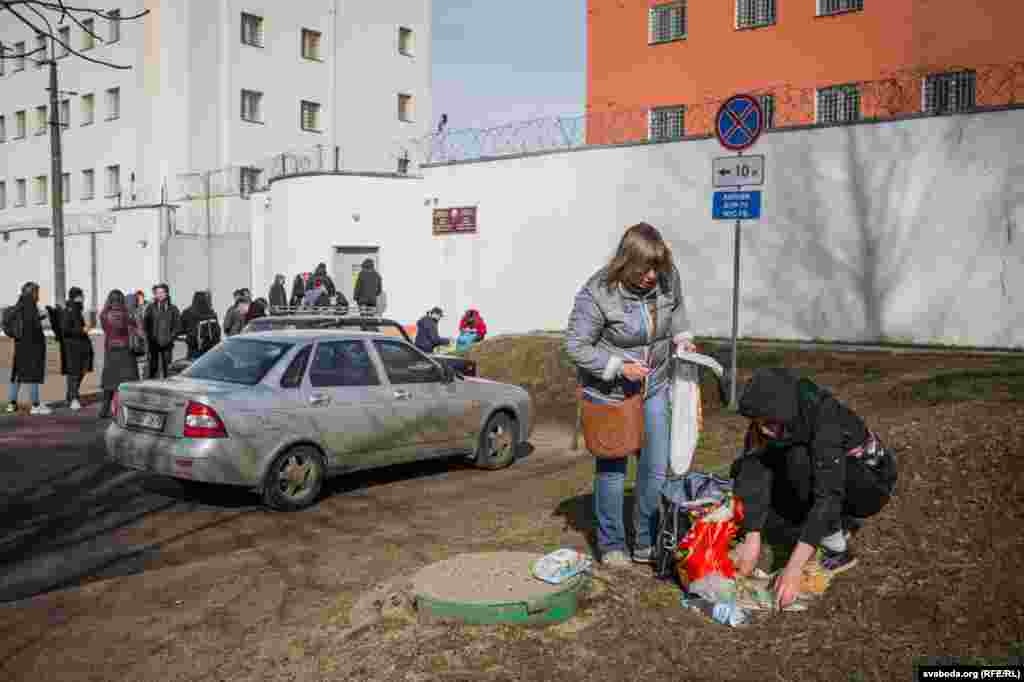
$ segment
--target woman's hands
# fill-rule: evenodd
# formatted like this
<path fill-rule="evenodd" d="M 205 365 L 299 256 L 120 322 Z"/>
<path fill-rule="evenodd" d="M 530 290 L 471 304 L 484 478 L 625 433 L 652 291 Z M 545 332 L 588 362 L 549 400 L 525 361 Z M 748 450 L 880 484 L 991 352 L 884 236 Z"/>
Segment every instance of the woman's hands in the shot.
<path fill-rule="evenodd" d="M 642 364 L 633 362 L 626 362 L 623 366 L 621 371 L 623 376 L 627 379 L 634 382 L 640 381 L 649 375 L 651 370 L 646 366 Z"/>
<path fill-rule="evenodd" d="M 753 571 L 760 556 L 761 544 L 760 532 L 752 531 L 747 533 L 745 540 L 737 549 L 738 555 L 738 560 L 736 569 L 739 576 L 749 576 Z"/>
<path fill-rule="evenodd" d="M 696 352 L 697 350 L 696 346 L 693 342 L 693 337 L 691 333 L 687 332 L 681 332 L 672 339 L 676 344 L 679 350 L 686 352 Z"/>

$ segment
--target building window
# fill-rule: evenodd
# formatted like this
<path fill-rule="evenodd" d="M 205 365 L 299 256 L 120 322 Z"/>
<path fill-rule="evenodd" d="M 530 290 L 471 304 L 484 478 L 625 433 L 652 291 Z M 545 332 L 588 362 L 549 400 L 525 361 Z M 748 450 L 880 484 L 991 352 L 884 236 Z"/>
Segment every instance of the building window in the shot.
<path fill-rule="evenodd" d="M 860 94 L 857 85 L 841 85 L 820 89 L 817 94 L 817 122 L 823 124 L 850 122 L 860 120 Z"/>
<path fill-rule="evenodd" d="M 7 199 L 6 196 L 6 181 L 0 181 L 0 211 L 6 208 Z"/>
<path fill-rule="evenodd" d="M 47 132 L 48 124 L 48 109 L 46 105 L 36 107 L 36 126 L 35 135 L 42 135 Z"/>
<path fill-rule="evenodd" d="M 252 167 L 242 167 L 240 170 L 240 193 L 244 196 L 261 189 L 261 169 Z"/>
<path fill-rule="evenodd" d="M 36 50 L 38 55 L 35 62 L 37 69 L 42 69 L 47 58 L 47 37 L 42 34 L 38 34 L 36 38 Z"/>
<path fill-rule="evenodd" d="M 967 70 L 954 72 L 928 75 L 925 79 L 923 93 L 923 111 L 932 114 L 940 114 L 966 111 L 972 109 L 976 106 L 976 75 L 974 71 Z"/>
<path fill-rule="evenodd" d="M 737 0 L 736 9 L 736 29 L 759 27 L 773 25 L 776 21 L 776 0 Z"/>
<path fill-rule="evenodd" d="M 95 42 L 96 38 L 95 33 L 95 20 L 91 18 L 82 20 L 83 35 L 82 42 L 82 50 L 89 50 L 95 47 Z"/>
<path fill-rule="evenodd" d="M 69 203 L 71 191 L 70 182 L 70 173 L 62 173 L 61 180 L 61 188 L 63 203 Z"/>
<path fill-rule="evenodd" d="M 822 16 L 831 15 L 863 10 L 863 0 L 818 0 L 817 15 Z"/>
<path fill-rule="evenodd" d="M 321 105 L 310 101 L 301 101 L 301 126 L 302 130 L 316 132 L 320 132 L 320 115 Z"/>
<path fill-rule="evenodd" d="M 107 112 L 106 120 L 117 120 L 120 116 L 120 93 L 119 88 L 113 88 L 106 90 Z"/>
<path fill-rule="evenodd" d="M 6 142 L 6 119 L 4 115 L 0 115 L 0 143 Z"/>
<path fill-rule="evenodd" d="M 35 203 L 38 205 L 43 205 L 47 204 L 48 188 L 47 176 L 43 175 L 44 176 L 37 176 L 34 181 L 35 195 Z"/>
<path fill-rule="evenodd" d="M 413 100 L 412 95 L 406 94 L 398 94 L 398 120 L 405 122 L 412 122 L 413 118 Z"/>
<path fill-rule="evenodd" d="M 648 137 L 649 141 L 664 141 L 681 139 L 685 133 L 685 106 L 673 106 L 671 107 L 660 107 L 651 109 L 649 113 L 649 132 Z"/>
<path fill-rule="evenodd" d="M 58 38 L 59 42 L 56 48 L 58 58 L 68 57 L 70 45 L 70 27 L 65 26 L 58 29 Z"/>
<path fill-rule="evenodd" d="M 117 43 L 120 39 L 120 10 L 111 10 L 107 12 L 108 22 L 108 43 Z"/>
<path fill-rule="evenodd" d="M 27 200 L 27 183 L 26 179 L 22 178 L 17 180 L 16 181 L 16 188 L 15 207 L 22 207 L 26 206 Z"/>
<path fill-rule="evenodd" d="M 312 60 L 321 61 L 321 33 L 310 29 L 302 29 L 302 57 L 308 60 Z"/>
<path fill-rule="evenodd" d="M 241 116 L 242 120 L 250 122 L 259 123 L 263 123 L 262 110 L 262 102 L 263 94 L 260 92 L 242 89 L 241 94 Z"/>
<path fill-rule="evenodd" d="M 6 61 L 5 57 L 7 52 L 7 48 L 1 40 L 0 43 L 0 76 L 4 76 L 6 72 Z"/>
<path fill-rule="evenodd" d="M 82 122 L 83 126 L 94 123 L 95 117 L 95 101 L 93 93 L 81 96 Z"/>
<path fill-rule="evenodd" d="M 686 37 L 686 2 L 673 2 L 656 6 L 649 8 L 649 43 L 653 44 L 679 40 Z"/>
<path fill-rule="evenodd" d="M 764 118 L 762 126 L 764 130 L 775 128 L 775 101 L 773 95 L 763 95 L 758 97 L 758 101 L 761 106 Z"/>
<path fill-rule="evenodd" d="M 67 128 L 70 124 L 70 100 L 65 99 L 60 102 L 60 120 L 59 122 L 62 128 Z"/>
<path fill-rule="evenodd" d="M 95 190 L 95 174 L 93 169 L 87 169 L 82 171 L 82 187 L 81 200 L 89 200 L 94 198 Z"/>
<path fill-rule="evenodd" d="M 263 22 L 263 18 L 252 14 L 242 13 L 241 18 L 241 40 L 243 44 L 258 47 L 264 47 Z"/>
<path fill-rule="evenodd" d="M 409 56 L 413 56 L 413 30 L 409 28 L 401 27 L 398 30 L 398 50 L 401 55 Z"/>
<path fill-rule="evenodd" d="M 16 129 L 15 139 L 24 139 L 27 134 L 27 112 L 23 110 L 15 113 Z"/>
<path fill-rule="evenodd" d="M 25 60 L 26 45 L 24 41 L 15 43 L 14 50 L 15 54 L 14 71 L 17 72 L 25 70 Z"/>
<path fill-rule="evenodd" d="M 106 197 L 110 198 L 118 196 L 121 192 L 120 175 L 120 169 L 119 165 L 106 166 L 106 189 L 105 193 Z"/>

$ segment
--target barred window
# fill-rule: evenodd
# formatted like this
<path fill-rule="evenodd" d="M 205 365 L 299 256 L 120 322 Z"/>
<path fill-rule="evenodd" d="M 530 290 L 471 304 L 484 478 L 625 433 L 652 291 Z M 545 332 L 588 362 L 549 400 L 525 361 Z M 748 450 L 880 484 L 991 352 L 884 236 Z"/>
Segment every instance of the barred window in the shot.
<path fill-rule="evenodd" d="M 240 191 L 243 196 L 261 189 L 261 169 L 253 167 L 242 167 L 240 170 Z"/>
<path fill-rule="evenodd" d="M 262 17 L 246 13 L 242 13 L 241 18 L 241 43 L 248 45 L 258 47 L 264 47 L 263 22 Z"/>
<path fill-rule="evenodd" d="M 321 132 L 320 123 L 320 114 L 321 104 L 309 101 L 301 101 L 301 110 L 300 121 L 302 130 L 306 131 Z"/>
<path fill-rule="evenodd" d="M 649 44 L 653 44 L 682 39 L 686 37 L 686 2 L 673 2 L 656 6 L 649 8 Z"/>
<path fill-rule="evenodd" d="M 255 91 L 247 90 L 241 90 L 241 104 L 240 108 L 241 114 L 241 119 L 245 121 L 258 123 L 263 122 L 262 111 L 262 101 L 263 93 Z"/>
<path fill-rule="evenodd" d="M 94 199 L 95 189 L 95 172 L 91 169 L 82 170 L 82 186 L 81 199 L 86 200 Z"/>
<path fill-rule="evenodd" d="M 863 10 L 864 0 L 818 0 L 818 9 L 817 14 L 820 16 Z"/>
<path fill-rule="evenodd" d="M 842 85 L 819 89 L 817 95 L 817 123 L 827 124 L 856 121 L 860 119 L 860 94 L 857 85 Z"/>
<path fill-rule="evenodd" d="M 736 28 L 749 28 L 772 25 L 776 23 L 776 0 L 737 0 L 736 9 Z"/>
<path fill-rule="evenodd" d="M 973 109 L 976 105 L 976 72 L 968 70 L 955 72 L 927 75 L 924 84 L 924 111 L 931 114 L 950 113 Z"/>
<path fill-rule="evenodd" d="M 47 176 L 44 175 L 36 177 L 34 182 L 35 192 L 35 203 L 38 205 L 44 205 L 47 203 L 48 191 L 48 187 Z"/>
<path fill-rule="evenodd" d="M 764 118 L 762 125 L 763 129 L 767 130 L 775 127 L 775 101 L 773 95 L 763 95 L 758 97 L 758 101 L 761 106 Z"/>
<path fill-rule="evenodd" d="M 649 113 L 649 132 L 648 137 L 649 141 L 664 141 L 681 139 L 685 133 L 685 106 L 673 106 L 671 107 L 660 107 L 651 109 Z"/>
<path fill-rule="evenodd" d="M 321 60 L 321 33 L 310 29 L 302 29 L 302 57 L 308 60 Z"/>

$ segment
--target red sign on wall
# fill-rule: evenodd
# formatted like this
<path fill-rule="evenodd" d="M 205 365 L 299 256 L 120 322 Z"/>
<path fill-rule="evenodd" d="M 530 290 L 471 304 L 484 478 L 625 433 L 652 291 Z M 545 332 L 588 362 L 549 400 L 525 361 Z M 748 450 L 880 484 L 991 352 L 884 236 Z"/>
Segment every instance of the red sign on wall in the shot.
<path fill-rule="evenodd" d="M 460 233 L 477 233 L 477 207 L 457 207 L 453 208 L 433 209 L 433 235 Z"/>

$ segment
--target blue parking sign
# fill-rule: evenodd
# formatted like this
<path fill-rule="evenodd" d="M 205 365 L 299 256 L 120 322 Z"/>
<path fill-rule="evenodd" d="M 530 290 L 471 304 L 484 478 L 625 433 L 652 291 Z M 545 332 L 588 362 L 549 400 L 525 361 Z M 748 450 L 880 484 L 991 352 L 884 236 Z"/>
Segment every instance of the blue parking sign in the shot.
<path fill-rule="evenodd" d="M 732 220 L 746 220 L 759 219 L 761 215 L 761 191 L 715 191 L 713 195 L 713 204 L 712 209 L 713 219 Z"/>

